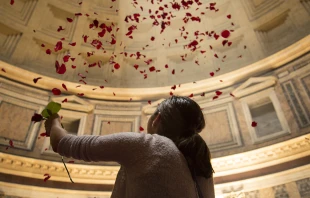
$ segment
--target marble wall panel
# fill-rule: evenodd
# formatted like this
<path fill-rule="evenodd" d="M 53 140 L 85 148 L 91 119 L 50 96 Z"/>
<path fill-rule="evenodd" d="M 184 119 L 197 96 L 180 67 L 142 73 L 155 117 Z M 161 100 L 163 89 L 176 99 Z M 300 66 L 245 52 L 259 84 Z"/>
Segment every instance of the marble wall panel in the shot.
<path fill-rule="evenodd" d="M 27 109 L 27 108 L 1 101 L 0 106 L 0 113 L 1 117 L 0 122 L 0 127 L 1 125 L 0 132 L 1 136 L 14 141 L 19 141 L 24 142 L 26 139 L 31 124 L 31 120 L 29 119 L 21 119 L 24 118 L 31 118 L 34 113 L 34 109 Z"/>

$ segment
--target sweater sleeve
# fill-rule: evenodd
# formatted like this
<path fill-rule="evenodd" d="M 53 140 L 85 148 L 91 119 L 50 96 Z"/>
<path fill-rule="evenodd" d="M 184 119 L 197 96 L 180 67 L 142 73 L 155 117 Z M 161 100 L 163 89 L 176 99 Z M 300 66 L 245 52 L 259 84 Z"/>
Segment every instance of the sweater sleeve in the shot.
<path fill-rule="evenodd" d="M 131 132 L 123 132 L 119 133 L 101 136 L 88 135 L 80 136 L 72 135 L 68 134 L 61 139 L 58 145 L 57 151 L 61 156 L 70 157 L 88 162 L 92 161 L 96 162 L 101 161 L 114 161 L 119 163 L 122 165 L 127 165 L 135 161 L 139 156 L 143 155 L 145 148 L 150 145 L 150 140 L 153 136 L 150 134 Z"/>

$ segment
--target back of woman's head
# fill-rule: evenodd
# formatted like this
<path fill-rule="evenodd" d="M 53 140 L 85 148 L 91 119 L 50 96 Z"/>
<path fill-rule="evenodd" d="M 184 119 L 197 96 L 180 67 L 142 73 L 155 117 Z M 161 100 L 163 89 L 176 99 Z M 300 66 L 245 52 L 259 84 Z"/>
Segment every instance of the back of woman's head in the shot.
<path fill-rule="evenodd" d="M 205 123 L 204 116 L 198 104 L 194 101 L 189 98 L 185 97 L 177 96 L 172 96 L 171 98 L 167 99 L 160 104 L 157 109 L 155 113 L 157 115 L 160 111 L 160 121 L 158 133 L 160 135 L 165 136 L 171 139 L 182 153 L 188 162 L 191 167 L 195 169 L 196 175 L 203 176 L 206 178 L 210 178 L 214 172 L 211 164 L 211 155 L 206 143 L 199 134 L 205 127 Z"/>

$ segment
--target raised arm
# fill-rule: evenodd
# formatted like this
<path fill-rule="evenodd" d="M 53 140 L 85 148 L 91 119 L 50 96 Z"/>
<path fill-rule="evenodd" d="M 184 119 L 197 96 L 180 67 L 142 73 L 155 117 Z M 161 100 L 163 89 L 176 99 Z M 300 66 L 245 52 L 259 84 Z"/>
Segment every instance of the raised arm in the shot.
<path fill-rule="evenodd" d="M 128 165 L 139 159 L 143 158 L 143 153 L 147 153 L 148 148 L 151 146 L 152 135 L 148 134 L 132 132 L 126 132 L 107 135 L 101 136 L 97 136 L 89 135 L 79 136 L 67 134 L 67 131 L 61 127 L 60 120 L 54 118 L 50 134 L 51 139 L 50 139 L 53 150 L 61 155 L 66 157 L 70 157 L 81 160 L 88 161 L 114 161 L 119 163 L 123 165 Z"/>

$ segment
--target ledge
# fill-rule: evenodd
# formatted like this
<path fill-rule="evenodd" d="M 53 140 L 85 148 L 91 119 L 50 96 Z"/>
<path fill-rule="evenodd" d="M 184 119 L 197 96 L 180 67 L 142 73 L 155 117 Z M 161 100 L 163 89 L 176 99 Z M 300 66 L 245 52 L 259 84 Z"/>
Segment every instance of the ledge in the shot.
<path fill-rule="evenodd" d="M 80 84 L 52 78 L 28 71 L 1 61 L 0 62 L 0 67 L 5 69 L 6 73 L 0 70 L 0 75 L 18 82 L 42 89 L 49 90 L 59 86 L 60 84 L 65 83 L 69 91 L 64 91 L 63 94 L 71 94 L 84 93 L 84 97 L 88 98 L 118 101 L 128 101 L 131 97 L 133 101 L 148 100 L 152 100 L 162 98 L 166 98 L 171 90 L 170 86 L 165 87 L 147 88 L 120 88 L 106 87 L 102 90 L 91 90 L 97 86 L 83 85 L 78 89 L 74 88 Z M 256 76 L 269 71 L 280 67 L 289 62 L 310 51 L 310 34 L 302 39 L 290 46 L 268 57 L 257 62 L 232 72 L 215 77 L 199 81 L 195 84 L 189 83 L 184 84 L 173 93 L 177 95 L 187 96 L 193 93 L 194 95 L 199 93 L 222 89 L 235 84 L 249 78 L 249 77 Z M 34 84 L 33 79 L 39 76 L 43 78 L 38 83 Z M 113 91 L 117 95 L 113 96 Z M 222 84 L 219 80 L 223 80 Z"/>
<path fill-rule="evenodd" d="M 234 177 L 234 175 L 243 178 L 242 174 L 247 174 L 247 172 L 252 172 L 280 164 L 282 164 L 301 159 L 310 156 L 310 142 L 305 138 L 309 138 L 310 134 L 308 134 L 287 141 L 251 151 L 219 158 L 212 159 L 212 163 L 215 170 L 214 177 L 222 180 L 225 175 L 229 180 L 229 176 Z M 50 181 L 69 182 L 70 181 L 63 164 L 59 162 L 54 162 L 18 156 L 2 153 L 0 153 L 0 173 L 32 178 L 39 179 L 43 179 L 43 175 L 47 173 L 51 175 Z M 73 164 L 67 164 L 68 169 L 74 182 L 78 183 L 93 184 L 114 184 L 119 168 L 120 167 Z M 270 175 L 272 172 L 268 172 Z"/>

